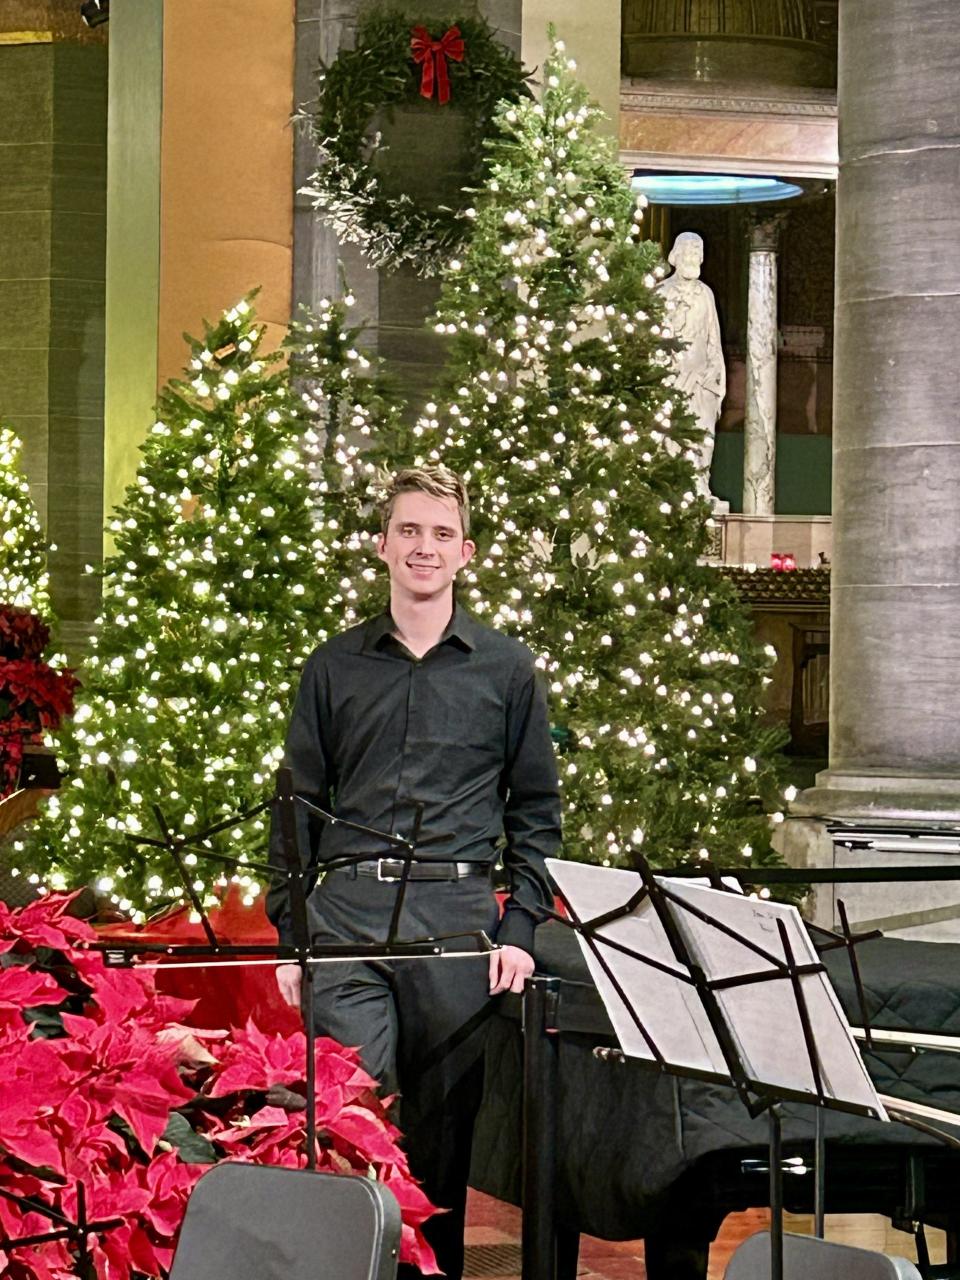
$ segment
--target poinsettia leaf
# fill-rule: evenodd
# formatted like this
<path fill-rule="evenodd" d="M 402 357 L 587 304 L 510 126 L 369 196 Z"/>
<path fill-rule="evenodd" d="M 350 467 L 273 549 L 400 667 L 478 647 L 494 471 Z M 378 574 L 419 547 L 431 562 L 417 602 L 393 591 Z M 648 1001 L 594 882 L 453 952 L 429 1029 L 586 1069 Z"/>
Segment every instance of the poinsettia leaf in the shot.
<path fill-rule="evenodd" d="M 262 1130 L 281 1130 L 285 1132 L 302 1132 L 303 1126 L 302 1117 L 292 1117 L 280 1107 L 264 1106 L 251 1118 L 244 1116 L 242 1123 L 227 1125 L 216 1130 L 208 1136 L 221 1143 L 230 1143 L 244 1140 Z"/>
<path fill-rule="evenodd" d="M 162 1027 L 157 1033 L 158 1042 L 174 1045 L 176 1052 L 176 1060 L 179 1065 L 191 1070 L 195 1070 L 205 1066 L 217 1066 L 218 1060 L 194 1033 L 193 1029 L 179 1024 Z"/>
<path fill-rule="evenodd" d="M 49 1168 L 63 1174 L 63 1158 L 59 1142 L 49 1123 L 59 1099 L 58 1082 L 42 1075 L 32 1075 L 22 1069 L 23 1060 L 36 1061 L 36 1055 L 29 1052 L 31 1045 L 27 1042 L 17 1046 L 17 1061 L 0 1086 L 0 1147 L 32 1168 Z"/>
<path fill-rule="evenodd" d="M 306 1109 L 306 1100 L 305 1096 L 287 1088 L 286 1086 L 277 1084 L 270 1087 L 264 1094 L 269 1105 L 278 1106 L 289 1112 L 300 1112 Z"/>
<path fill-rule="evenodd" d="M 172 1107 L 175 1103 L 188 1100 L 188 1098 L 172 1096 L 168 1091 L 159 1086 L 144 1073 L 139 1082 L 134 1081 L 122 1091 L 118 1089 L 115 1096 L 114 1110 L 130 1124 L 141 1146 L 148 1156 L 152 1154 L 167 1125 Z"/>
<path fill-rule="evenodd" d="M 181 1112 L 175 1111 L 170 1114 L 162 1139 L 175 1147 L 182 1161 L 194 1164 L 208 1164 L 217 1162 L 216 1149 L 208 1138 L 194 1129 L 187 1118 Z"/>
<path fill-rule="evenodd" d="M 418 1226 L 439 1210 L 431 1202 L 421 1186 L 412 1176 L 406 1168 L 390 1167 L 380 1171 L 378 1179 L 392 1191 L 400 1206 L 405 1221 L 409 1221 Z"/>
<path fill-rule="evenodd" d="M 67 951 L 76 941 L 93 941 L 96 937 L 94 930 L 83 921 L 65 914 L 77 893 L 67 895 L 50 894 L 10 914 L 4 923 L 3 932 L 5 936 L 15 935 L 36 948 L 46 946 L 57 951 Z"/>
<path fill-rule="evenodd" d="M 338 1115 L 325 1121 L 325 1126 L 331 1134 L 350 1143 L 370 1161 L 380 1163 L 398 1163 L 404 1158 L 385 1125 L 373 1114 L 361 1107 L 345 1107 Z"/>
<path fill-rule="evenodd" d="M 92 986 L 92 995 L 95 1007 L 90 1013 L 100 1021 L 119 1024 L 135 1013 L 140 1013 L 150 1001 L 150 988 L 152 984 L 150 979 L 128 970 L 105 968 L 101 971 L 88 975 Z"/>
<path fill-rule="evenodd" d="M 34 1005 L 54 1004 L 65 998 L 67 994 L 49 974 L 21 966 L 11 966 L 0 970 L 0 1007 L 7 1007 L 22 1010 Z"/>
<path fill-rule="evenodd" d="M 4 1131 L 0 1140 L 0 1147 L 30 1167 L 36 1169 L 50 1169 L 58 1173 L 64 1173 L 62 1152 L 54 1136 L 38 1124 L 28 1131 L 20 1130 L 14 1131 L 5 1124 Z"/>
<path fill-rule="evenodd" d="M 236 1030 L 231 1043 L 225 1047 L 218 1072 L 209 1090 L 210 1096 L 219 1097 L 232 1092 L 262 1091 L 274 1084 L 288 1085 L 302 1080 L 305 1073 L 305 1037 L 301 1034 L 267 1036 L 250 1020 L 243 1029 Z"/>
<path fill-rule="evenodd" d="M 404 1221 L 401 1228 L 401 1244 L 399 1258 L 401 1262 L 413 1265 L 424 1274 L 441 1274 L 434 1252 L 421 1231 Z"/>
<path fill-rule="evenodd" d="M 56 1006 L 39 1006 L 24 1010 L 23 1017 L 30 1026 L 34 1035 L 47 1039 L 60 1038 L 64 1033 L 64 1027 L 61 1015 Z"/>

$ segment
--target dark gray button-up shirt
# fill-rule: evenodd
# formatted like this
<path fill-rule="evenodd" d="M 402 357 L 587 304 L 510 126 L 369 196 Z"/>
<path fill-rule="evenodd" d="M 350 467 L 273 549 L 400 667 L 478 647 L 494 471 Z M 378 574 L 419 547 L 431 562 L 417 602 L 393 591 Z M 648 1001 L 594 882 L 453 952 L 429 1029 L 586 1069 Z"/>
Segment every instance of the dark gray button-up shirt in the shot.
<path fill-rule="evenodd" d="M 340 818 L 394 834 L 411 835 L 417 803 L 424 805 L 419 856 L 493 863 L 501 836 L 505 837 L 502 857 L 511 885 L 497 940 L 532 951 L 532 930 L 542 907 L 553 903 L 543 858 L 557 854 L 560 841 L 560 799 L 545 696 L 529 650 L 519 642 L 477 622 L 458 605 L 439 643 L 418 661 L 393 635 L 393 619 L 387 613 L 343 633 L 317 648 L 305 665 L 287 738 L 285 763 L 292 769 L 295 790 Z M 298 805 L 300 848 L 311 867 L 342 855 L 391 856 L 392 848 L 344 827 L 321 822 Z M 267 896 L 268 913 L 286 937 L 285 891 L 275 889 Z M 271 858 L 279 862 L 275 831 Z"/>

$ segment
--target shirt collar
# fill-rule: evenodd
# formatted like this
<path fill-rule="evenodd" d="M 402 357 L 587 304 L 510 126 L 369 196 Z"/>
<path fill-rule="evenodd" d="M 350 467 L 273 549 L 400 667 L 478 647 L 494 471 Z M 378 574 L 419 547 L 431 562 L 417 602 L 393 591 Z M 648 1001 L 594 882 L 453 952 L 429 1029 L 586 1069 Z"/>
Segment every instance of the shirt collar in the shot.
<path fill-rule="evenodd" d="M 439 644 L 453 642 L 466 651 L 473 651 L 477 643 L 477 631 L 479 624 L 457 603 L 449 622 L 439 640 Z M 389 609 L 366 623 L 363 650 L 382 650 L 387 641 L 393 638 L 394 623 Z"/>

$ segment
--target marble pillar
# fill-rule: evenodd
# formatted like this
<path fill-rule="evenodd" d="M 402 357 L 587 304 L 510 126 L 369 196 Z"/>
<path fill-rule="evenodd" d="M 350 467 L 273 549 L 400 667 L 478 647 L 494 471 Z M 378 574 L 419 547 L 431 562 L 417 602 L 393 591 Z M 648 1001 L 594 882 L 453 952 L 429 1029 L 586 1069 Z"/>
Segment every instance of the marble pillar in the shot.
<path fill-rule="evenodd" d="M 839 98 L 841 153 L 837 198 L 831 696 L 829 768 L 804 800 L 809 812 L 901 815 L 932 814 L 960 819 L 960 406 L 960 206 L 956 194 L 960 153 L 960 33 L 955 0 L 845 0 L 840 10 Z"/>
<path fill-rule="evenodd" d="M 960 426 L 960 206 L 956 197 L 960 152 L 960 33 L 955 0 L 844 0 L 840 7 L 839 99 L 841 152 L 837 199 L 830 745 L 829 768 L 795 801 L 775 843 L 797 865 L 842 865 L 845 851 L 832 843 L 826 817 L 918 827 L 960 822 Z M 876 924 L 893 935 L 960 938 L 960 888 L 954 884 L 840 886 L 853 927 Z M 859 865 L 909 861 L 909 853 L 880 851 L 856 855 Z M 822 920 L 832 915 L 832 886 L 818 890 L 816 911 Z"/>
<path fill-rule="evenodd" d="M 743 479 L 743 514 L 770 515 L 774 513 L 775 495 L 778 319 L 777 250 L 782 214 L 752 219 L 749 229 L 749 255 Z"/>

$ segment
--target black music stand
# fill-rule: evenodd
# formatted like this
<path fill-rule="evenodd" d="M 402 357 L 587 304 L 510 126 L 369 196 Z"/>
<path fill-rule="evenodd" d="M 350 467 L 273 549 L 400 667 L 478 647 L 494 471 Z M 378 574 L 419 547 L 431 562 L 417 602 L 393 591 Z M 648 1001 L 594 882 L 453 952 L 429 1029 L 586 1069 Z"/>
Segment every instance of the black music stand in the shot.
<path fill-rule="evenodd" d="M 398 935 L 403 905 L 412 870 L 420 861 L 435 865 L 454 860 L 447 858 L 419 859 L 423 805 L 414 805 L 414 827 L 409 837 L 383 832 L 338 818 L 294 792 L 291 771 L 285 767 L 278 770 L 275 797 L 243 813 L 187 837 L 172 832 L 160 808 L 153 806 L 161 837 L 130 836 L 131 843 L 162 849 L 170 856 L 207 940 L 202 944 L 177 944 L 128 941 L 91 944 L 103 953 L 107 965 L 130 967 L 137 955 L 157 954 L 167 966 L 196 967 L 230 958 L 242 963 L 294 963 L 301 968 L 301 1006 L 306 1038 L 305 1085 L 307 1169 L 316 1168 L 315 1043 L 312 997 L 314 969 L 318 964 L 482 955 L 495 948 L 485 931 L 465 932 L 437 937 L 404 939 Z M 320 943 L 311 935 L 305 883 L 313 874 L 354 866 L 371 858 L 369 852 L 324 861 L 318 868 L 305 867 L 298 848 L 296 814 L 298 803 L 333 825 L 341 825 L 389 848 L 392 860 L 402 863 L 394 906 L 384 940 L 370 943 Z M 219 940 L 191 879 L 184 852 L 236 869 L 260 871 L 286 884 L 293 942 L 272 944 L 233 944 Z M 277 813 L 284 867 L 263 861 L 236 858 L 208 848 L 211 837 L 241 825 L 272 807 Z M 471 949 L 449 949 L 453 943 L 472 943 Z"/>
<path fill-rule="evenodd" d="M 77 1276 L 82 1280 L 97 1280 L 89 1245 L 90 1234 L 100 1235 L 125 1224 L 122 1216 L 90 1221 L 86 1212 L 86 1193 L 84 1184 L 79 1181 L 76 1185 L 77 1199 L 76 1222 L 35 1196 L 24 1196 L 6 1189 L 0 1189 L 0 1196 L 28 1212 L 32 1212 L 48 1219 L 52 1225 L 48 1231 L 15 1237 L 0 1236 L 0 1247 L 4 1252 L 32 1248 L 45 1243 L 64 1241 L 73 1246 L 76 1252 L 74 1263 Z"/>
<path fill-rule="evenodd" d="M 770 1120 L 771 1278 L 783 1280 L 782 1163 L 779 1103 L 789 1100 L 886 1120 L 886 1113 L 863 1064 L 841 1008 L 795 908 L 685 881 L 672 881 L 654 875 L 643 859 L 635 872 L 548 859 L 548 866 L 568 911 L 567 925 L 574 929 L 624 1053 L 665 1072 L 733 1087 L 752 1117 L 766 1112 Z"/>

